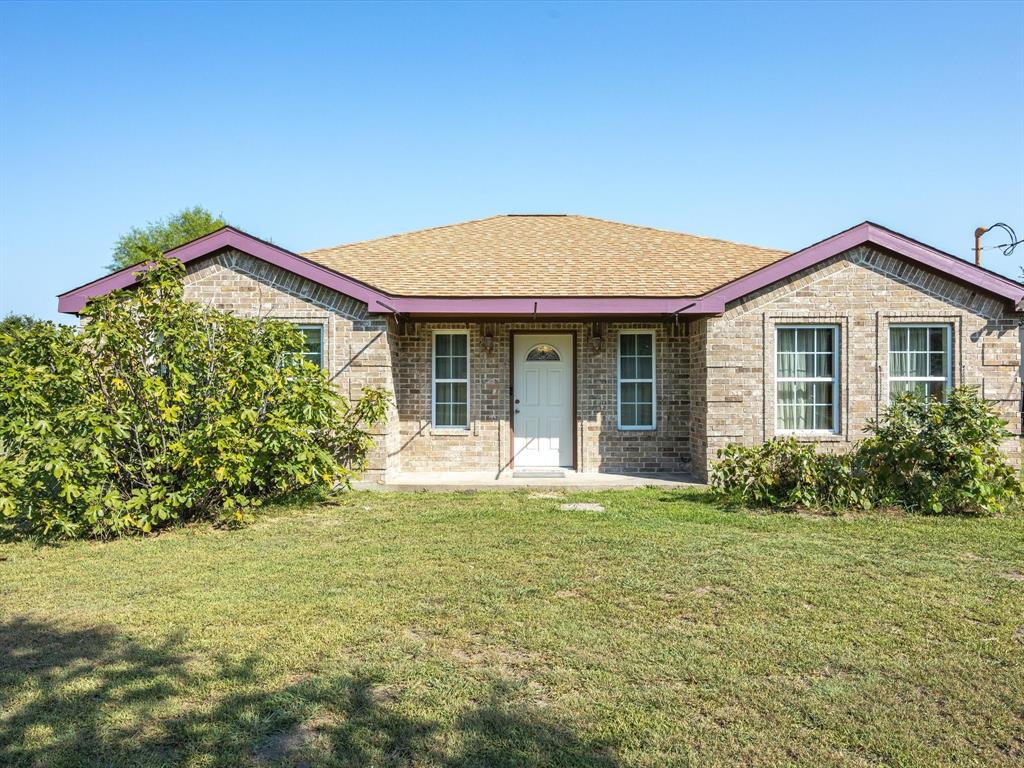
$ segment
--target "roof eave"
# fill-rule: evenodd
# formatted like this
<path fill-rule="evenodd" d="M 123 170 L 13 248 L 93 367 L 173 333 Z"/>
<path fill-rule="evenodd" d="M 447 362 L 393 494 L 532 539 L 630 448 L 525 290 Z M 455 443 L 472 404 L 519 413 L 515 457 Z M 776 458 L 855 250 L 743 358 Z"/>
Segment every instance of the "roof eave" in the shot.
<path fill-rule="evenodd" d="M 339 274 L 310 260 L 236 229 L 229 227 L 223 228 L 166 252 L 167 256 L 178 259 L 185 264 L 230 248 L 239 251 L 362 301 L 371 307 L 371 311 L 387 311 L 374 309 L 382 301 L 387 302 L 390 296 L 349 277 Z M 82 310 L 89 299 L 136 284 L 139 274 L 150 267 L 152 263 L 143 263 L 130 266 L 59 295 L 58 311 L 75 315 Z"/>
<path fill-rule="evenodd" d="M 1018 311 L 1024 301 L 1024 286 L 871 222 L 864 222 L 697 297 L 413 297 L 392 295 L 239 230 L 227 226 L 166 253 L 185 263 L 232 248 L 366 303 L 370 312 L 383 314 L 479 316 L 577 316 L 702 315 L 721 314 L 728 303 L 773 284 L 825 260 L 865 244 L 871 244 L 1008 301 Z M 133 285 L 148 263 L 130 266 L 59 295 L 58 311 L 77 315 L 90 298 Z"/>
<path fill-rule="evenodd" d="M 717 300 L 723 305 L 774 284 L 821 262 L 857 247 L 870 244 L 908 259 L 926 268 L 1006 300 L 1016 311 L 1024 300 L 1024 285 L 979 267 L 964 260 L 931 247 L 877 224 L 866 221 L 737 279 L 706 294 L 705 298 Z"/>
<path fill-rule="evenodd" d="M 684 315 L 718 314 L 724 311 L 724 303 L 712 298 L 664 297 L 519 297 L 455 298 L 407 297 L 390 299 L 389 303 L 399 314 L 439 316 L 443 315 L 462 316 L 468 315 L 491 316 L 558 316 L 563 317 L 601 315 Z"/>
<path fill-rule="evenodd" d="M 432 315 L 531 316 L 713 314 L 721 312 L 725 306 L 713 299 L 678 297 L 490 297 L 477 298 L 407 297 L 394 296 L 323 266 L 309 259 L 231 227 L 225 227 L 169 251 L 165 254 L 186 264 L 229 248 L 237 250 L 366 303 L 371 313 L 384 314 Z M 58 311 L 77 315 L 91 298 L 135 285 L 138 276 L 152 265 L 140 262 L 58 295 Z"/>

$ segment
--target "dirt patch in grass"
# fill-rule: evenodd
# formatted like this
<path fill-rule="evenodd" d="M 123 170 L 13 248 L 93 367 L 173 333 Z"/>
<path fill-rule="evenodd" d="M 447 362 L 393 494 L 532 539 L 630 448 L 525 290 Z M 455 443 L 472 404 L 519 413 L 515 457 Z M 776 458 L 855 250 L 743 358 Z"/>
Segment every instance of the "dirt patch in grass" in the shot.
<path fill-rule="evenodd" d="M 694 589 L 689 593 L 695 597 L 722 596 L 727 597 L 731 597 L 737 594 L 735 589 L 725 585 L 705 585 Z"/>
<path fill-rule="evenodd" d="M 294 761 L 299 756 L 317 750 L 323 732 L 335 724 L 335 719 L 322 716 L 306 722 L 299 723 L 290 728 L 271 735 L 253 752 L 253 760 L 257 766 L 277 766 Z M 295 765 L 310 765 L 310 763 L 299 762 Z"/>
<path fill-rule="evenodd" d="M 560 505 L 559 509 L 563 511 L 582 511 L 601 512 L 605 511 L 605 507 L 601 504 L 597 503 L 583 502 L 576 502 L 572 503 L 565 503 Z"/>

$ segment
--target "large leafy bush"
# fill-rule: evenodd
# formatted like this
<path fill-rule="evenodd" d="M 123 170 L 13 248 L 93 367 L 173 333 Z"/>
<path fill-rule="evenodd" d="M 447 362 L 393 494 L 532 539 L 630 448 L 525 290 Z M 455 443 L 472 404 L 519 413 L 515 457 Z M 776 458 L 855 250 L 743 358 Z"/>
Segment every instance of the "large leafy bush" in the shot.
<path fill-rule="evenodd" d="M 959 514 L 997 513 L 1020 501 L 1022 493 L 1020 477 L 999 452 L 999 444 L 1010 436 L 994 407 L 980 397 L 975 388 L 963 387 L 952 390 L 945 401 L 926 401 L 912 394 L 899 395 L 884 411 L 880 419 L 868 422 L 869 437 L 841 456 L 817 452 L 812 444 L 800 443 L 791 437 L 752 446 L 730 445 L 721 451 L 711 473 L 712 486 L 739 502 L 753 507 L 843 509 L 884 505 L 916 512 Z"/>
<path fill-rule="evenodd" d="M 718 452 L 718 461 L 711 467 L 711 485 L 745 505 L 754 507 L 799 508 L 838 508 L 870 505 L 870 498 L 854 474 L 854 466 L 850 456 L 818 453 L 812 444 L 801 443 L 791 436 L 751 446 L 732 444 Z"/>
<path fill-rule="evenodd" d="M 322 370 L 301 358 L 302 336 L 288 323 L 236 317 L 183 300 L 181 263 L 160 257 L 135 288 L 92 300 L 84 312 L 86 322 L 80 331 L 46 322 L 0 330 L 0 512 L 20 529 L 53 537 L 106 536 L 153 531 L 174 521 L 209 519 L 244 520 L 248 509 L 271 497 L 311 486 L 328 487 L 347 482 L 362 466 L 371 443 L 367 430 L 385 417 L 387 394 L 370 389 L 353 405 L 336 393 Z"/>
<path fill-rule="evenodd" d="M 1021 497 L 1022 488 L 1018 472 L 1006 462 L 999 450 L 1000 443 L 1012 436 L 992 404 L 982 399 L 974 387 L 961 387 L 951 391 L 945 401 L 926 401 L 910 395 L 901 395 L 885 410 L 881 419 L 869 422 L 868 430 L 873 435 L 860 443 L 857 459 L 872 484 L 872 493 L 878 503 L 893 505 L 920 512 L 970 514 L 999 512 Z"/>

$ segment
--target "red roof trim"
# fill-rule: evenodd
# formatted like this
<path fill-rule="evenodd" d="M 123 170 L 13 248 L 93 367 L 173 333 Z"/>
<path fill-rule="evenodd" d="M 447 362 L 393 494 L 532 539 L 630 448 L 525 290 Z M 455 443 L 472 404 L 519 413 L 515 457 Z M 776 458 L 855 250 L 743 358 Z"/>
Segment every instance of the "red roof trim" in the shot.
<path fill-rule="evenodd" d="M 366 303 L 370 312 L 445 315 L 604 315 L 717 314 L 723 312 L 726 304 L 858 246 L 869 243 L 909 259 L 926 267 L 1011 302 L 1016 309 L 1024 299 L 1024 287 L 1020 284 L 871 222 L 864 222 L 749 274 L 697 298 L 681 297 L 488 297 L 478 298 L 393 296 L 322 266 L 308 259 L 230 227 L 226 227 L 172 250 L 167 254 L 187 263 L 227 248 L 233 248 Z M 59 295 L 58 308 L 60 312 L 79 313 L 90 298 L 132 285 L 147 265 L 139 263 Z"/>
<path fill-rule="evenodd" d="M 894 231 L 871 222 L 864 222 L 742 277 L 708 293 L 705 298 L 718 300 L 724 304 L 766 287 L 839 254 L 865 244 L 871 244 L 906 258 L 925 267 L 1009 301 L 1016 308 L 1024 298 L 1024 288 L 1021 284 L 961 259 L 923 244 Z"/>
<path fill-rule="evenodd" d="M 177 258 L 185 264 L 227 248 L 233 248 L 315 282 L 367 303 L 373 312 L 379 301 L 390 301 L 387 295 L 360 282 L 319 265 L 305 258 L 231 227 L 225 227 L 167 252 L 168 256 Z M 133 285 L 137 280 L 137 275 L 149 266 L 145 264 L 135 264 L 60 295 L 58 299 L 58 311 L 74 313 L 80 312 L 90 298 Z"/>

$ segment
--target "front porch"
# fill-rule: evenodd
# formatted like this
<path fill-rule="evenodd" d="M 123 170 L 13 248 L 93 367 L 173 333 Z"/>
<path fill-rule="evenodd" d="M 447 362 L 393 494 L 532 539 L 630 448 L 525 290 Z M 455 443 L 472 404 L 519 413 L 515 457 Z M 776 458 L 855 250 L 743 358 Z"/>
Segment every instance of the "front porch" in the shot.
<path fill-rule="evenodd" d="M 567 469 L 545 471 L 531 470 L 519 471 L 509 470 L 497 474 L 489 471 L 399 472 L 386 479 L 357 481 L 352 485 L 361 490 L 412 492 L 423 491 L 470 491 L 527 488 L 535 490 L 568 491 L 607 490 L 649 487 L 676 488 L 706 488 L 688 474 L 671 472 L 639 473 L 579 472 Z"/>
<path fill-rule="evenodd" d="M 690 341 L 686 322 L 656 318 L 551 319 L 541 320 L 425 319 L 412 317 L 392 324 L 388 337 L 397 409 L 386 444 L 386 454 L 375 468 L 386 486 L 475 488 L 480 487 L 634 487 L 655 481 L 684 482 L 691 480 L 691 434 Z M 556 477 L 514 475 L 525 470 L 562 472 Z"/>

